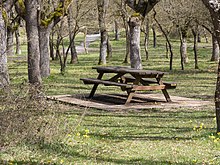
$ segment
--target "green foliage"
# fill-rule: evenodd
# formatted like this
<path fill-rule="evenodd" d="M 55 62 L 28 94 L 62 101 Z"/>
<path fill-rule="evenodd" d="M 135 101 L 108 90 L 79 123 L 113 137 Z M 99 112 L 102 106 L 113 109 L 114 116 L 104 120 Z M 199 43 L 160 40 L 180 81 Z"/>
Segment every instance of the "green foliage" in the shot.
<path fill-rule="evenodd" d="M 7 13 L 4 8 L 1 7 L 2 15 L 6 25 L 8 25 L 8 21 L 9 21 Z"/>
<path fill-rule="evenodd" d="M 22 16 L 25 16 L 26 11 L 25 7 L 24 0 L 17 0 L 18 4 L 20 8 L 18 9 L 21 11 L 19 11 Z"/>

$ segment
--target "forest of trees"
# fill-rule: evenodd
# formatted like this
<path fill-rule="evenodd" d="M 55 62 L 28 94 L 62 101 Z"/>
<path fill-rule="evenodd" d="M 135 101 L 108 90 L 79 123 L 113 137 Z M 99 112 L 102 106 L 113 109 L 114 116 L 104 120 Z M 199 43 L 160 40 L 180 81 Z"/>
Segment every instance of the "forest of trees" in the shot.
<path fill-rule="evenodd" d="M 170 39 L 172 35 L 179 36 L 181 64 L 181 69 L 184 70 L 184 66 L 188 62 L 187 51 L 187 38 L 189 33 L 194 37 L 194 44 L 195 69 L 198 69 L 197 49 L 197 45 L 200 40 L 201 35 L 208 33 L 212 36 L 212 55 L 209 60 L 215 61 L 219 61 L 220 27 L 220 0 L 123 0 L 29 0 L 0 0 L 1 7 L 0 14 L 0 87 L 3 89 L 11 85 L 7 65 L 7 56 L 11 56 L 15 53 L 20 54 L 20 41 L 19 30 L 24 24 L 27 39 L 28 65 L 28 79 L 29 83 L 35 86 L 42 85 L 42 78 L 50 76 L 50 60 L 60 60 L 61 72 L 65 72 L 65 68 L 67 64 L 67 54 L 71 55 L 70 65 L 78 62 L 75 41 L 76 35 L 80 32 L 86 34 L 99 32 L 101 37 L 100 44 L 100 52 L 98 64 L 106 64 L 106 59 L 111 57 L 112 49 L 109 39 L 109 27 L 114 27 L 115 35 L 115 39 L 119 41 L 119 30 L 124 29 L 126 36 L 126 53 L 124 59 L 125 64 L 130 60 L 131 68 L 142 69 L 140 45 L 140 35 L 142 31 L 145 36 L 144 44 L 145 46 L 146 59 L 148 59 L 149 30 L 152 29 L 154 36 L 154 46 L 156 46 L 156 32 L 160 31 L 166 39 L 167 56 L 170 60 L 170 70 L 172 70 L 173 51 Z M 217 122 L 217 132 L 220 132 L 220 64 L 219 62 L 216 87 L 215 99 Z M 64 47 L 64 36 L 68 36 L 69 40 L 67 48 Z M 16 38 L 16 44 L 13 43 L 13 38 Z M 14 45 L 17 46 L 14 53 Z"/>

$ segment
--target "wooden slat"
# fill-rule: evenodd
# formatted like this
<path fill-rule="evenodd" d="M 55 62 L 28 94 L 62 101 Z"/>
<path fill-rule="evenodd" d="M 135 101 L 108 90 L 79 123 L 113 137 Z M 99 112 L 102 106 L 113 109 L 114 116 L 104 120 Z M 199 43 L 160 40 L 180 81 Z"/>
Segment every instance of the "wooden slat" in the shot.
<path fill-rule="evenodd" d="M 115 82 L 105 80 L 101 80 L 93 78 L 81 78 L 80 81 L 81 79 L 84 83 L 85 84 L 102 84 L 110 86 L 117 86 L 129 88 L 131 88 L 134 86 L 131 84 L 126 84 Z"/>
<path fill-rule="evenodd" d="M 177 87 L 177 83 L 173 82 L 164 82 L 163 80 L 163 83 L 166 87 L 166 89 L 175 89 Z M 141 83 L 146 84 L 158 84 L 158 82 L 156 80 L 144 78 L 141 80 Z M 123 78 L 125 81 L 126 82 L 134 82 L 135 78 L 133 77 L 123 76 Z"/>
<path fill-rule="evenodd" d="M 152 70 L 141 70 L 128 67 L 112 66 L 102 67 L 104 66 L 95 66 L 97 67 L 92 67 L 92 69 L 96 69 L 100 74 L 100 72 L 107 73 L 128 73 L 133 74 L 140 75 L 148 77 L 151 76 L 149 77 L 154 77 L 156 78 L 157 76 L 161 77 L 166 73 L 164 72 Z"/>
<path fill-rule="evenodd" d="M 166 86 L 164 85 L 157 85 L 155 86 L 134 86 L 132 89 L 136 91 L 149 90 L 159 90 L 166 89 Z"/>

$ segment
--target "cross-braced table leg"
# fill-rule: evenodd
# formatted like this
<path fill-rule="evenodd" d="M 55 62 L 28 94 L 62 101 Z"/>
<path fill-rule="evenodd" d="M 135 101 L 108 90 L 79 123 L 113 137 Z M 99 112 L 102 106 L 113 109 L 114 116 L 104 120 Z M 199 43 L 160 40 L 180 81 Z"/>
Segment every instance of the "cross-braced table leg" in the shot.
<path fill-rule="evenodd" d="M 166 89 L 162 89 L 163 95 L 164 95 L 167 102 L 172 102 L 170 97 Z M 161 79 L 162 78 L 157 78 L 157 81 L 159 85 L 163 85 L 163 83 Z"/>
<path fill-rule="evenodd" d="M 131 101 L 131 100 L 135 93 L 135 90 L 130 90 L 130 89 L 127 91 L 128 95 L 127 99 L 125 103 L 125 104 L 129 104 Z"/>
<path fill-rule="evenodd" d="M 90 93 L 89 98 L 92 98 L 94 95 L 97 88 L 99 84 L 94 84 L 94 85 Z M 102 72 L 100 72 L 97 78 L 98 79 L 102 80 L 101 79 L 104 73 Z"/>

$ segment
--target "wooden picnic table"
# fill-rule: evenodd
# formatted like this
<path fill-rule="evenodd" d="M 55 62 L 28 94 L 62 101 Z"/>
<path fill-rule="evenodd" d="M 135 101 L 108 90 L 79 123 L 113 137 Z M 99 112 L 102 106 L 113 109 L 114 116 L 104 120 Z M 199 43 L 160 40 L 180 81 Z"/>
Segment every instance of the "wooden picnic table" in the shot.
<path fill-rule="evenodd" d="M 127 91 L 128 96 L 125 104 L 126 104 L 130 103 L 136 91 L 161 90 L 163 93 L 167 102 L 171 102 L 170 96 L 169 95 L 167 91 L 167 89 L 175 89 L 177 85 L 176 83 L 172 82 L 162 82 L 162 77 L 167 73 L 163 72 L 154 70 L 143 70 L 135 69 L 127 67 L 113 66 L 98 66 L 96 67 L 92 67 L 92 69 L 96 69 L 98 73 L 98 77 L 96 78 L 81 78 L 81 79 L 84 83 L 85 84 L 93 84 L 93 87 L 90 93 L 89 98 L 93 97 L 99 84 L 103 84 L 106 86 L 117 86 L 121 87 L 122 91 Z M 108 74 L 109 77 L 109 73 L 113 74 L 110 78 L 104 79 L 103 80 L 104 74 Z"/>

